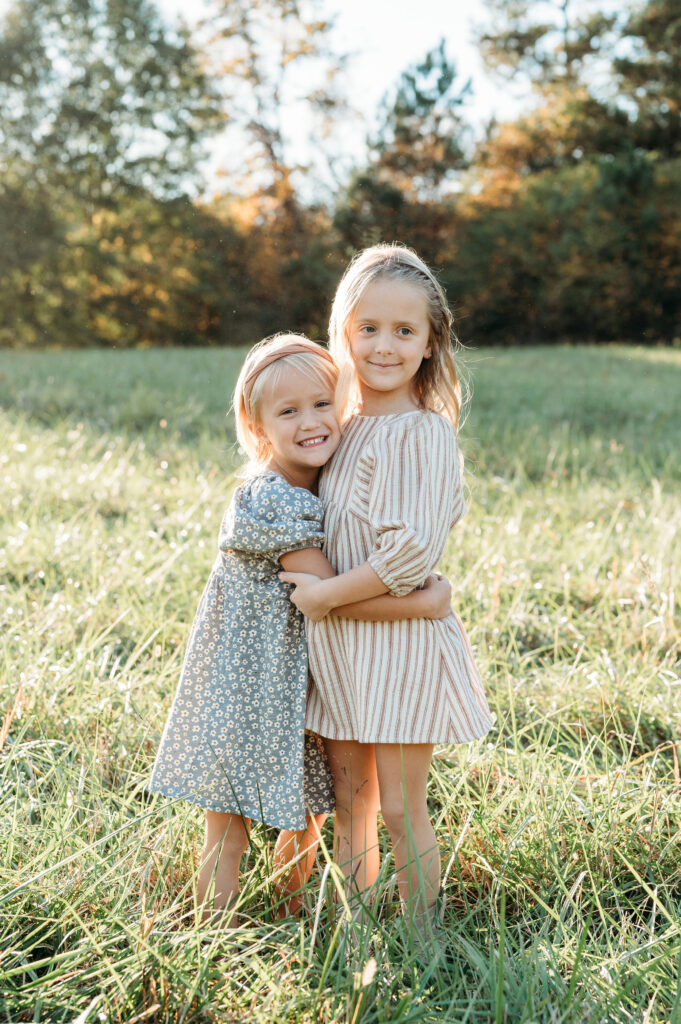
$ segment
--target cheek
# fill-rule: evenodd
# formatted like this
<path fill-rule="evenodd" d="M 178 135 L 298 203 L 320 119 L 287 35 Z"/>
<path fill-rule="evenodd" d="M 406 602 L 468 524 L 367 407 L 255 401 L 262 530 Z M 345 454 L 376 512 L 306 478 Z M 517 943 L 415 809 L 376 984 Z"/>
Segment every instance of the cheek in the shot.
<path fill-rule="evenodd" d="M 357 335 L 349 339 L 349 347 L 351 356 L 355 359 L 361 356 L 367 345 L 367 338 L 361 335 Z"/>

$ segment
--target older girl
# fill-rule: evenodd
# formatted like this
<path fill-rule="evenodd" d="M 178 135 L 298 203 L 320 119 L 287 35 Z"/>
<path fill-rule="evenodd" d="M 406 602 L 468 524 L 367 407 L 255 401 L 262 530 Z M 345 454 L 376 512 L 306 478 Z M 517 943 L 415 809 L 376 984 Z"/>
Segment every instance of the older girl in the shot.
<path fill-rule="evenodd" d="M 388 593 L 400 596 L 421 585 L 441 559 L 449 531 L 465 511 L 457 439 L 460 390 L 451 348 L 451 316 L 441 287 L 428 267 L 409 249 L 396 245 L 380 245 L 362 252 L 349 267 L 337 291 L 330 321 L 330 349 L 342 370 L 339 391 L 345 388 L 349 413 L 339 447 L 320 479 L 320 495 L 326 507 L 326 552 L 340 575 L 328 580 L 286 573 L 280 578 L 298 585 L 291 598 L 313 623 L 307 633 L 314 686 L 308 701 L 307 726 L 324 737 L 335 786 L 337 855 L 360 890 L 373 882 L 379 869 L 375 822 L 378 803 L 393 843 L 400 894 L 418 928 L 432 918 L 440 885 L 440 855 L 427 808 L 427 781 L 434 743 L 467 742 L 486 733 L 492 721 L 464 628 L 455 613 L 440 621 L 360 622 L 340 618 L 334 609 L 339 605 Z"/>

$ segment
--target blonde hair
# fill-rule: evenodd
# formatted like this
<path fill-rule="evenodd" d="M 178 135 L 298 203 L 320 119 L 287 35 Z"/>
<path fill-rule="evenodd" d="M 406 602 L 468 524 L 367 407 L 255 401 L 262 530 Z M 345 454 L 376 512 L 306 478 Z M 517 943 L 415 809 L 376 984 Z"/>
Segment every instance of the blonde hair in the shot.
<path fill-rule="evenodd" d="M 263 393 L 268 386 L 276 388 L 284 368 L 293 368 L 316 382 L 328 387 L 335 393 L 338 377 L 338 370 L 326 349 L 299 334 L 283 333 L 265 339 L 254 346 L 248 354 L 240 372 L 236 385 L 232 404 L 235 416 L 237 437 L 240 448 L 249 456 L 249 470 L 258 470 L 268 461 L 270 449 L 270 443 L 260 430 Z"/>
<path fill-rule="evenodd" d="M 430 331 L 429 336 L 430 358 L 424 358 L 413 380 L 413 388 L 419 407 L 440 413 L 448 418 L 457 431 L 462 403 L 461 387 L 452 352 L 458 342 L 452 326 L 453 320 L 443 289 L 431 271 L 412 249 L 396 243 L 383 243 L 363 250 L 350 263 L 336 291 L 329 324 L 329 349 L 339 367 L 338 404 L 344 417 L 359 404 L 359 390 L 356 370 L 352 361 L 348 330 L 352 316 L 367 286 L 380 278 L 402 281 L 422 288 L 427 302 Z"/>

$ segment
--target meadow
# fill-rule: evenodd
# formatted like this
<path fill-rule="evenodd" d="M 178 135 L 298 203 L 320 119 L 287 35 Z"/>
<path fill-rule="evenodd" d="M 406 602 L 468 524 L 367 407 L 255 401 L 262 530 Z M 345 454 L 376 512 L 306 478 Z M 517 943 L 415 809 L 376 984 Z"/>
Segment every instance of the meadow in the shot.
<path fill-rule="evenodd" d="M 194 876 L 201 839 L 201 812 L 145 793 L 145 784 L 178 676 L 189 625 L 214 555 L 217 530 L 239 463 L 227 407 L 243 349 L 0 353 L 1 614 L 0 1022 L 99 1022 L 436 1022 L 568 1024 L 681 1021 L 681 693 L 678 614 L 681 549 L 681 350 L 614 346 L 471 350 L 463 355 L 473 394 L 461 437 L 467 464 L 469 510 L 450 538 L 441 567 L 453 581 L 453 599 L 474 647 L 496 720 L 490 735 L 470 746 L 440 748 L 434 761 L 429 798 L 447 869 L 443 951 L 425 964 L 395 924 L 390 856 L 385 857 L 376 919 L 353 932 L 337 926 L 331 897 L 335 876 L 322 849 L 300 921 L 278 921 L 272 907 L 272 831 L 255 829 L 245 864 L 242 911 L 248 925 L 232 933 L 195 922 Z"/>

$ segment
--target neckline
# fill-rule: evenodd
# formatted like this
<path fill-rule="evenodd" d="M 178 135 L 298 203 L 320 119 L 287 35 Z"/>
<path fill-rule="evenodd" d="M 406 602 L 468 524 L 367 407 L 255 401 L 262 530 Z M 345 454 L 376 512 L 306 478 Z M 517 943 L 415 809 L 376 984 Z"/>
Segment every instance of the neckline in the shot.
<path fill-rule="evenodd" d="M 350 419 L 363 420 L 385 420 L 391 418 L 395 418 L 409 416 L 417 414 L 420 415 L 427 415 L 429 410 L 415 408 L 415 409 L 402 412 L 380 414 L 376 415 L 368 415 L 356 413 L 353 413 Z"/>
<path fill-rule="evenodd" d="M 273 476 L 283 481 L 289 488 L 302 490 L 314 497 L 318 497 L 317 493 L 299 484 L 292 484 L 281 472 L 265 467 L 262 472 L 255 475 L 252 479 L 257 479 L 268 476 Z"/>

